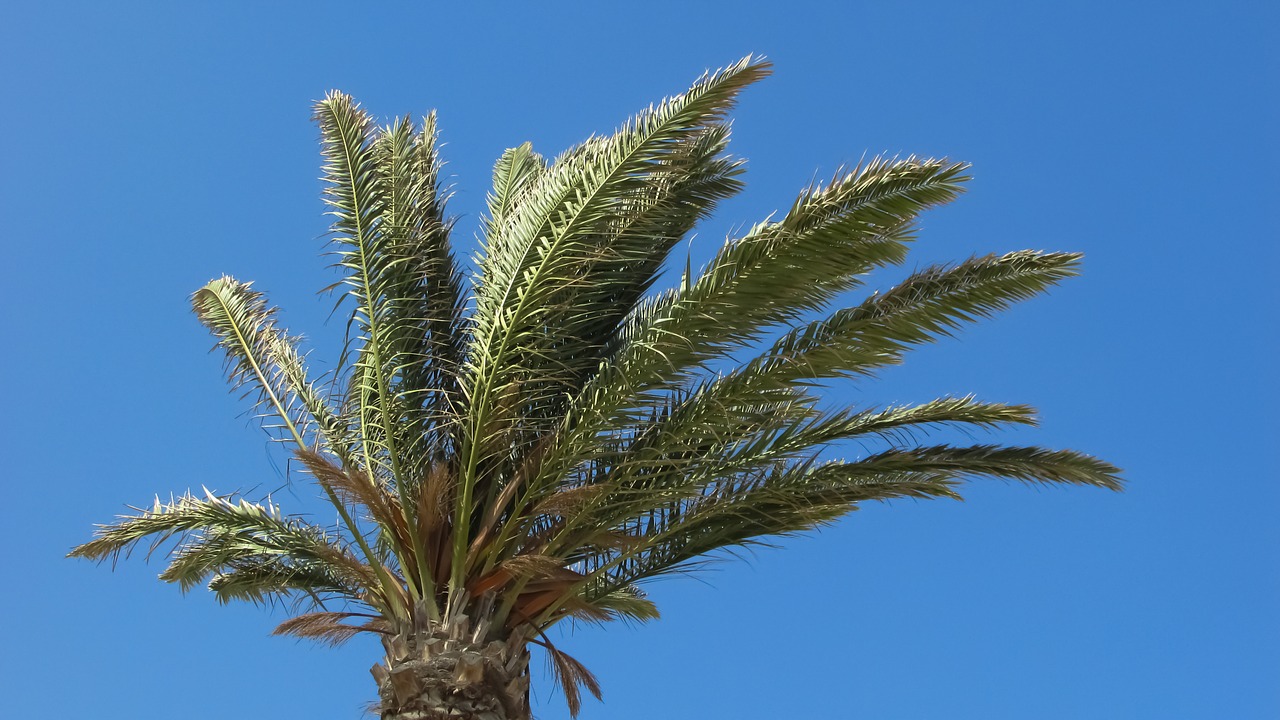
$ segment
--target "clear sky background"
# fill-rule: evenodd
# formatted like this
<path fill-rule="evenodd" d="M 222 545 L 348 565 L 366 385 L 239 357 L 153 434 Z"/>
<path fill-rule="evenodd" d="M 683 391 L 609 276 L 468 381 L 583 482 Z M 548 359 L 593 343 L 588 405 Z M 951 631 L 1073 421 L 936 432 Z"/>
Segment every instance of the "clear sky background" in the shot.
<path fill-rule="evenodd" d="M 187 294 L 222 272 L 253 280 L 284 308 L 286 324 L 314 339 L 317 368 L 333 362 L 342 324 L 314 292 L 334 280 L 322 252 L 318 142 L 309 107 L 331 87 L 349 91 L 380 117 L 439 109 L 462 250 L 470 253 L 494 158 L 525 139 L 550 155 L 752 51 L 776 61 L 776 75 L 747 92 L 736 114 L 734 153 L 749 158 L 748 189 L 701 229 L 690 250 L 696 264 L 734 229 L 787 206 L 800 187 L 870 153 L 946 155 L 974 163 L 970 194 L 925 218 L 912 266 L 1022 248 L 1085 251 L 1085 275 L 951 341 L 924 348 L 877 382 L 833 388 L 832 402 L 887 404 L 956 393 L 1039 406 L 1044 425 L 1006 439 L 1087 450 L 1126 468 L 1127 493 L 976 483 L 965 501 L 870 506 L 818 535 L 791 540 L 702 577 L 651 586 L 665 617 L 645 627 L 578 628 L 560 642 L 601 677 L 606 703 L 586 703 L 583 719 L 830 718 L 1153 718 L 1280 718 L 1280 582 L 1276 429 L 1280 117 L 1280 5 L 1272 3 L 784 2 L 11 2 L 0 13 L 0 239 L 3 243 L 3 482 L 0 717 L 355 719 L 373 695 L 373 641 L 333 651 L 267 635 L 282 613 L 216 602 L 154 581 L 159 567 L 136 558 L 111 571 L 62 556 L 125 506 L 191 488 L 274 490 L 287 511 L 317 508 L 309 486 L 283 487 L 281 458 L 225 385 L 211 339 L 187 311 Z M 538 665 L 538 717 L 568 717 Z"/>

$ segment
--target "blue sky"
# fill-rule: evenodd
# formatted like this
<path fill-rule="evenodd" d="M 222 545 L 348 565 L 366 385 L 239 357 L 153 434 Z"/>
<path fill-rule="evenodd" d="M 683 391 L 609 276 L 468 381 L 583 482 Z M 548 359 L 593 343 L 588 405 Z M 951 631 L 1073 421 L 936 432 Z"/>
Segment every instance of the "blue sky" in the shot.
<path fill-rule="evenodd" d="M 3 283 L 5 501 L 2 610 L 10 625 L 0 655 L 0 715 L 120 718 L 353 718 L 372 697 L 373 642 L 333 651 L 268 636 L 281 612 L 226 606 L 154 581 L 158 567 L 135 558 L 114 572 L 62 555 L 125 506 L 191 488 L 275 490 L 286 509 L 311 507 L 310 489 L 284 486 L 280 458 L 225 385 L 209 338 L 187 311 L 187 294 L 222 272 L 253 280 L 283 307 L 286 324 L 314 338 L 318 368 L 331 361 L 342 327 L 314 292 L 334 279 L 322 254 L 317 143 L 309 106 L 332 87 L 352 93 L 380 117 L 438 109 L 456 194 L 460 248 L 471 251 L 493 159 L 524 139 L 552 154 L 751 51 L 771 57 L 776 75 L 747 92 L 736 114 L 734 152 L 749 159 L 748 189 L 701 229 L 689 249 L 696 263 L 731 231 L 788 205 L 800 187 L 868 154 L 946 155 L 974 163 L 970 193 L 926 218 L 911 266 L 1021 248 L 1085 251 L 1085 275 L 953 340 L 923 349 L 876 382 L 832 389 L 832 402 L 883 404 L 958 393 L 1039 406 L 1044 424 L 1016 440 L 1086 450 L 1126 468 L 1126 494 L 975 483 L 965 503 L 900 503 L 864 508 L 836 526 L 702 576 L 651 587 L 665 617 L 645 627 L 578 628 L 561 645 L 600 675 L 606 703 L 588 702 L 582 718 L 1280 718 L 1280 526 L 1276 522 L 1277 286 L 1280 14 L 1271 3 L 716 3 L 428 3 L 11 3 L 0 25 L 1 218 L 7 281 Z M 544 675 L 538 693 L 540 718 L 568 717 Z"/>

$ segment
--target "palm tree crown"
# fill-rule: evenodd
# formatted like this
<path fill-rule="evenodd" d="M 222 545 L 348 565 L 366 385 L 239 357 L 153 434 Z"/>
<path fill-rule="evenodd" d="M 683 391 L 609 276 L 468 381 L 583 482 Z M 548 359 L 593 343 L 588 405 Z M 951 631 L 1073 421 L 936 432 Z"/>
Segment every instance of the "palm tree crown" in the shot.
<path fill-rule="evenodd" d="M 282 623 L 276 632 L 337 642 L 366 631 L 382 636 L 388 659 L 376 667 L 383 717 L 527 717 L 527 645 L 545 646 L 576 714 L 581 686 L 599 694 L 590 672 L 547 640 L 546 629 L 567 618 L 649 620 L 659 613 L 638 587 L 649 579 L 688 569 L 714 551 L 815 528 L 873 499 L 955 497 L 959 481 L 975 476 L 1120 488 L 1117 468 L 1076 451 L 993 445 L 917 444 L 915 430 L 940 425 L 976 428 L 1034 424 L 1032 408 L 954 396 L 912 406 L 822 410 L 814 388 L 834 378 L 867 376 L 900 361 L 906 351 L 1044 290 L 1077 272 L 1078 254 L 1023 251 L 919 270 L 894 287 L 812 321 L 875 268 L 904 262 L 917 215 L 960 194 L 967 166 L 943 159 L 875 159 L 804 190 L 785 213 L 728 241 L 699 274 L 687 270 L 673 289 L 651 291 L 673 247 L 720 201 L 741 189 L 742 162 L 727 155 L 727 113 L 741 89 L 767 74 L 768 64 L 750 56 L 632 118 L 613 135 L 590 139 L 548 162 L 527 144 L 506 151 L 496 164 L 474 277 L 464 272 L 452 249 L 434 115 L 379 127 L 350 97 L 334 91 L 316 105 L 335 248 L 351 322 L 333 391 L 309 377 L 297 341 L 277 325 L 273 308 L 247 283 L 223 276 L 195 292 L 191 303 L 226 355 L 231 381 L 250 389 L 337 513 L 339 525 L 326 528 L 285 514 L 273 503 L 192 493 L 107 524 L 71 555 L 112 560 L 142 541 L 174 540 L 161 579 L 191 588 L 204 583 L 222 601 L 293 599 L 316 606 Z M 880 451 L 835 461 L 823 449 L 846 440 L 883 441 Z"/>

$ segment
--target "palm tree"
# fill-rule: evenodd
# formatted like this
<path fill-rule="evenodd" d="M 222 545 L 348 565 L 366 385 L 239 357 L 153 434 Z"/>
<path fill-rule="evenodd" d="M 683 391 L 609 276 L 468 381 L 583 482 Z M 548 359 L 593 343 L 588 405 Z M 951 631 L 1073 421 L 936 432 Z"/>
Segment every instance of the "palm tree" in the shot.
<path fill-rule="evenodd" d="M 698 275 L 686 269 L 676 288 L 649 292 L 673 247 L 720 201 L 741 189 L 742 162 L 727 155 L 727 113 L 741 89 L 767 74 L 769 64 L 750 56 L 634 117 L 613 135 L 591 138 L 548 163 L 527 144 L 506 151 L 496 164 L 474 279 L 467 278 L 452 251 L 434 115 L 379 127 L 350 97 L 334 91 L 317 104 L 334 241 L 350 315 L 345 351 L 330 385 L 309 378 L 297 340 L 280 328 L 263 295 L 229 276 L 212 281 L 192 296 L 195 312 L 226 354 L 231 382 L 254 392 L 261 410 L 337 512 L 335 528 L 287 515 L 273 502 L 191 493 L 107 524 L 70 555 L 112 561 L 139 543 L 172 541 L 162 578 L 186 590 L 204 583 L 221 601 L 293 599 L 300 610 L 275 632 L 337 643 L 363 632 L 380 635 L 387 655 L 375 668 L 382 718 L 529 718 L 529 646 L 544 647 L 575 715 L 583 688 L 600 696 L 592 673 L 548 640 L 547 630 L 565 619 L 646 621 L 659 615 L 639 586 L 654 578 L 695 568 L 712 553 L 822 526 L 871 499 L 957 497 L 958 482 L 977 476 L 1120 489 L 1117 468 L 1074 451 L 991 445 L 918 444 L 919 430 L 934 427 L 987 428 L 1035 423 L 1032 408 L 953 396 L 911 406 L 822 410 L 814 388 L 836 378 L 869 376 L 901 359 L 906 351 L 1044 290 L 1077 271 L 1078 254 L 1022 251 L 925 269 L 855 305 L 812 319 L 876 268 L 903 262 L 918 213 L 959 195 L 968 166 L 943 159 L 876 159 L 804 190 L 781 218 L 760 223 L 726 244 Z M 852 439 L 879 451 L 844 460 L 831 458 L 830 446 Z"/>

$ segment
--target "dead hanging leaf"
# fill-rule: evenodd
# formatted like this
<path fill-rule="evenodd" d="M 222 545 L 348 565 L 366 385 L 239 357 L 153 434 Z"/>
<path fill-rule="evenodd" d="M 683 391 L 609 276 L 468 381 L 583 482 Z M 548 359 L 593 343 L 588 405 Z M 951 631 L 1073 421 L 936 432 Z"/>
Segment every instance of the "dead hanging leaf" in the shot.
<path fill-rule="evenodd" d="M 602 699 L 601 688 L 597 679 L 581 662 L 560 650 L 544 637 L 544 641 L 534 641 L 547 650 L 552 667 L 555 681 L 563 690 L 571 716 L 576 718 L 581 708 L 581 695 L 580 688 L 584 687 L 598 700 Z"/>
<path fill-rule="evenodd" d="M 382 632 L 385 621 L 378 623 L 379 618 L 373 618 L 361 625 L 350 625 L 341 621 L 354 617 L 368 618 L 371 616 L 355 613 L 327 612 L 314 612 L 297 616 L 283 622 L 275 628 L 272 635 L 287 635 L 310 639 L 333 646 L 340 645 L 362 632 Z"/>

